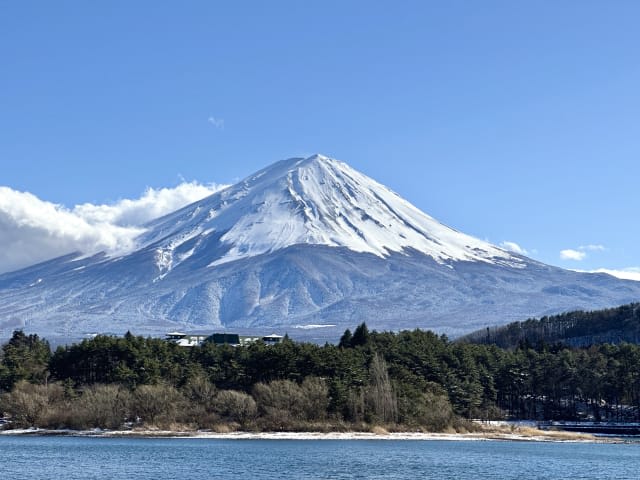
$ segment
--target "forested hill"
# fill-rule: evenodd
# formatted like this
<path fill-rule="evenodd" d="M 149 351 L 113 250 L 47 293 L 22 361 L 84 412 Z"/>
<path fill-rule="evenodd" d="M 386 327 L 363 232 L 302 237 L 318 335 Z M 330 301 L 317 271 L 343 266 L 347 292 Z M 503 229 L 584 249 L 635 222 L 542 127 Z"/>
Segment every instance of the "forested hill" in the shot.
<path fill-rule="evenodd" d="M 569 346 L 580 347 L 607 343 L 612 344 L 619 344 L 623 342 L 640 344 L 640 303 L 633 303 L 615 308 L 593 311 L 575 311 L 558 315 L 543 317 L 539 319 L 530 319 L 523 322 L 516 322 L 503 326 L 479 330 L 461 338 L 461 341 L 482 344 L 494 344 L 503 348 L 514 348 L 524 342 L 534 346 L 542 342 L 547 344 L 562 343 Z"/>

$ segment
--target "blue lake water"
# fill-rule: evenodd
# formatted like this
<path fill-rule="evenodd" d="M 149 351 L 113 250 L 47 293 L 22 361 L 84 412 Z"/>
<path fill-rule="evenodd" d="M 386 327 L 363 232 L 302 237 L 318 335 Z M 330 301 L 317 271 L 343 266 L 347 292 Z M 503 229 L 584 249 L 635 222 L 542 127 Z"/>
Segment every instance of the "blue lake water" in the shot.
<path fill-rule="evenodd" d="M 638 479 L 640 474 L 640 444 L 589 444 L 480 441 L 294 440 L 159 439 L 3 436 L 0 440 L 0 479 L 170 479 L 187 478 L 191 480 L 226 478 L 248 478 L 252 480 L 278 478 L 315 479 L 554 479 Z"/>

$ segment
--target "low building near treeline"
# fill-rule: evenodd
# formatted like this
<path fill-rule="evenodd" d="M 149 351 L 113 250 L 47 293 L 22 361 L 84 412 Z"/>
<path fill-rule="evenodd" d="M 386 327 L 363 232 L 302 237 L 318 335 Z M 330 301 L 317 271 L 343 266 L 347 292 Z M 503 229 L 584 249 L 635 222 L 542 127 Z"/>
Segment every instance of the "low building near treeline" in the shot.
<path fill-rule="evenodd" d="M 166 335 L 166 340 L 175 343 L 180 346 L 188 347 L 199 346 L 206 342 L 212 343 L 216 345 L 245 346 L 258 341 L 262 341 L 267 345 L 274 345 L 280 343 L 285 337 L 275 334 L 265 336 L 253 335 L 241 335 L 233 333 L 216 333 L 208 335 L 204 334 L 188 334 L 181 332 L 171 332 Z"/>
<path fill-rule="evenodd" d="M 188 334 L 176 331 L 167 333 L 165 339 L 174 343 L 180 346 L 187 347 L 200 346 L 209 336 L 205 334 Z"/>

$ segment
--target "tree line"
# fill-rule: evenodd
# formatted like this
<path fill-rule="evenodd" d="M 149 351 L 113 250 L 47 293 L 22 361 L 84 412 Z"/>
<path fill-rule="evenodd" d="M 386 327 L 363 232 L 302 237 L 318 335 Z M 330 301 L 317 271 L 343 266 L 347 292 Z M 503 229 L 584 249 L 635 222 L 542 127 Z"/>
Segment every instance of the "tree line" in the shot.
<path fill-rule="evenodd" d="M 161 339 L 127 335 L 123 337 L 100 336 L 51 351 L 46 340 L 18 331 L 2 349 L 0 370 L 0 410 L 10 417 L 12 426 L 35 426 L 53 428 L 119 428 L 126 426 L 227 430 L 357 430 L 379 425 L 387 429 L 436 431 L 472 428 L 467 419 L 516 418 L 542 420 L 560 419 L 633 420 L 640 419 L 640 347 L 632 344 L 604 345 L 580 348 L 540 343 L 534 346 L 522 343 L 515 349 L 453 341 L 429 331 L 375 332 L 361 324 L 352 333 L 347 330 L 337 346 L 294 342 L 287 338 L 279 345 L 266 345 L 260 342 L 242 347 L 219 346 L 209 343 L 187 349 Z"/>
<path fill-rule="evenodd" d="M 576 311 L 519 322 L 514 322 L 504 326 L 482 329 L 465 336 L 462 340 L 474 343 L 494 344 L 504 348 L 515 348 L 519 343 L 524 342 L 535 345 L 541 342 L 549 344 L 560 343 L 577 347 L 586 347 L 593 345 L 606 343 L 619 344 L 624 342 L 636 344 L 640 343 L 640 303 L 634 303 L 613 308 L 593 311 Z"/>

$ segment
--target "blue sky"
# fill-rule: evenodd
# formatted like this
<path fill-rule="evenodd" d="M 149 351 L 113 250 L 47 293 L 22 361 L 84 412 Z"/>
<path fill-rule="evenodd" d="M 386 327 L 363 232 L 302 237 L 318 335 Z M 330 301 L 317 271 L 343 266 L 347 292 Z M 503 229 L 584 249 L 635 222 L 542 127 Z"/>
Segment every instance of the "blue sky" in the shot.
<path fill-rule="evenodd" d="M 0 240 L 20 237 L 11 227 L 28 223 L 29 210 L 16 207 L 22 191 L 75 213 L 77 205 L 113 206 L 151 195 L 187 182 L 195 188 L 230 183 L 282 158 L 320 153 L 339 159 L 386 185 L 444 223 L 493 243 L 513 242 L 540 261 L 578 270 L 640 268 L 637 184 L 640 178 L 640 55 L 640 3 L 633 1 L 476 1 L 170 2 L 0 1 L 0 158 L 5 199 L 0 199 L 0 212 L 12 209 L 10 221 L 0 215 Z"/>

